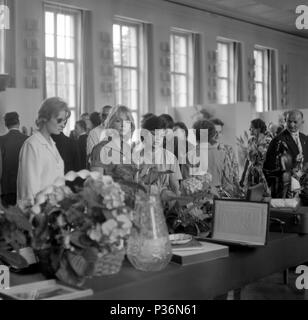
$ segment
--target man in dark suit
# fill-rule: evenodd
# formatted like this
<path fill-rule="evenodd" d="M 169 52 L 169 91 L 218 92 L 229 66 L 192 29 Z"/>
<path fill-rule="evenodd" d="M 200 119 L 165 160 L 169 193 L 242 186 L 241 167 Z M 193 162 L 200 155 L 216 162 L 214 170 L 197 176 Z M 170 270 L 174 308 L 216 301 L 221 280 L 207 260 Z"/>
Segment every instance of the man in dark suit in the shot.
<path fill-rule="evenodd" d="M 87 169 L 88 165 L 87 156 L 87 139 L 88 135 L 87 134 L 87 126 L 85 121 L 83 120 L 79 120 L 81 121 L 77 121 L 76 124 L 75 130 L 78 136 L 78 141 L 77 139 L 79 149 L 81 164 L 81 169 Z"/>
<path fill-rule="evenodd" d="M 6 113 L 4 117 L 5 125 L 9 131 L 8 133 L 0 137 L 0 150 L 1 154 L 0 159 L 1 163 L 0 164 L 1 193 L 1 200 L 4 207 L 12 206 L 16 205 L 17 181 L 17 177 L 19 162 L 19 154 L 22 146 L 25 141 L 28 137 L 19 131 L 20 122 L 18 113 L 14 112 Z"/>
<path fill-rule="evenodd" d="M 284 177 L 289 176 L 289 177 L 302 169 L 304 165 L 308 163 L 308 147 L 307 138 L 300 130 L 304 121 L 302 112 L 298 110 L 292 110 L 287 114 L 286 129 L 284 130 L 271 141 L 267 151 L 265 161 L 263 167 L 269 186 L 272 190 L 272 197 L 283 197 L 282 184 L 285 183 Z M 287 176 L 286 173 L 290 173 Z"/>

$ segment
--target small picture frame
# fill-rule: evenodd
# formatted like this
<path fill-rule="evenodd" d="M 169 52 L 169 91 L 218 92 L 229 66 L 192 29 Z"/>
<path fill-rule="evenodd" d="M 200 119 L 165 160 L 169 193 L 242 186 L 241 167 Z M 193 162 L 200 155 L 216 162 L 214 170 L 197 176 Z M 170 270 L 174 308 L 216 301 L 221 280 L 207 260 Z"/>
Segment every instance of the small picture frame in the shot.
<path fill-rule="evenodd" d="M 0 295 L 4 298 L 18 300 L 71 300 L 78 299 L 84 297 L 93 295 L 92 289 L 78 289 L 71 287 L 65 285 L 60 283 L 55 280 L 46 280 L 48 281 L 43 281 L 26 284 L 12 287 L 9 289 L 0 290 Z"/>

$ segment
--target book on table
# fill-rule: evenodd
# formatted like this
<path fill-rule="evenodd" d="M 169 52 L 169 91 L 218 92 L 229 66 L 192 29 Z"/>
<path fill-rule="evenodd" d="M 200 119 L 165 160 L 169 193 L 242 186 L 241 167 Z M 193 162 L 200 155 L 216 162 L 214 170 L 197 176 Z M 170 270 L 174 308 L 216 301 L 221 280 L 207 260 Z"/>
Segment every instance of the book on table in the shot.
<path fill-rule="evenodd" d="M 227 246 L 213 243 L 205 242 L 204 241 L 200 242 L 195 239 L 186 244 L 180 245 L 172 245 L 172 254 L 173 252 L 172 261 L 182 265 L 188 265 L 207 261 L 214 260 L 220 258 L 229 257 L 229 247 Z"/>
<path fill-rule="evenodd" d="M 25 284 L 16 286 L 6 289 L 0 290 L 0 298 L 4 300 L 70 300 L 77 299 L 93 295 L 92 289 L 83 289 L 71 287 L 58 282 L 55 280 L 45 280 L 47 281 L 42 281 Z"/>

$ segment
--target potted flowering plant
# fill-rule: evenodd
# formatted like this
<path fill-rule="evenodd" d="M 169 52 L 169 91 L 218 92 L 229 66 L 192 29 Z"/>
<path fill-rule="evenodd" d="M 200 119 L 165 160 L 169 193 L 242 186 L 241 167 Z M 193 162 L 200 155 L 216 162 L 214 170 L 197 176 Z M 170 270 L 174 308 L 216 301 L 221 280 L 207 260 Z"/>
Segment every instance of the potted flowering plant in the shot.
<path fill-rule="evenodd" d="M 83 186 L 79 191 L 74 193 L 62 183 L 56 184 L 39 193 L 36 197 L 34 206 L 30 208 L 33 231 L 32 245 L 38 254 L 44 273 L 50 276 L 55 276 L 62 281 L 74 285 L 82 285 L 87 277 L 118 272 L 125 255 L 125 244 L 131 228 L 131 209 L 125 205 L 125 195 L 119 184 L 114 182 L 112 178 L 101 174 L 97 172 L 93 173 L 83 171 L 79 173 L 70 172 L 66 176 L 66 180 L 73 181 L 77 176 L 85 179 Z"/>
<path fill-rule="evenodd" d="M 16 207 L 12 207 L 8 208 L 0 207 L 0 264 L 5 264 L 12 268 L 13 270 L 17 271 L 22 270 L 28 267 L 29 265 L 27 260 L 21 252 L 29 246 L 30 237 L 32 229 L 30 224 L 27 218 L 20 209 Z"/>

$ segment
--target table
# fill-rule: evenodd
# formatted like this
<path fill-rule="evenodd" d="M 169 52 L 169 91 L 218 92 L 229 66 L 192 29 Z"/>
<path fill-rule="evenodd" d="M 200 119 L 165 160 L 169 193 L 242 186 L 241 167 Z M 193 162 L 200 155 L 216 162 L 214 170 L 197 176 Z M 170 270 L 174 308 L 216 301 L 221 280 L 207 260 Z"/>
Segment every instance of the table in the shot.
<path fill-rule="evenodd" d="M 93 288 L 94 294 L 88 299 L 115 300 L 183 300 L 187 299 L 200 300 L 211 299 L 224 294 L 229 291 L 241 288 L 248 284 L 277 272 L 282 272 L 288 268 L 302 264 L 308 260 L 308 235 L 270 233 L 267 247 L 257 248 L 231 247 L 229 257 L 200 263 L 183 267 L 172 262 L 165 269 L 159 272 L 151 272 L 147 273 L 136 270 L 126 260 L 119 274 L 111 276 L 96 277 L 87 281 L 85 287 Z M 19 284 L 44 280 L 43 275 L 33 275 L 27 276 L 11 275 L 11 286 Z"/>

